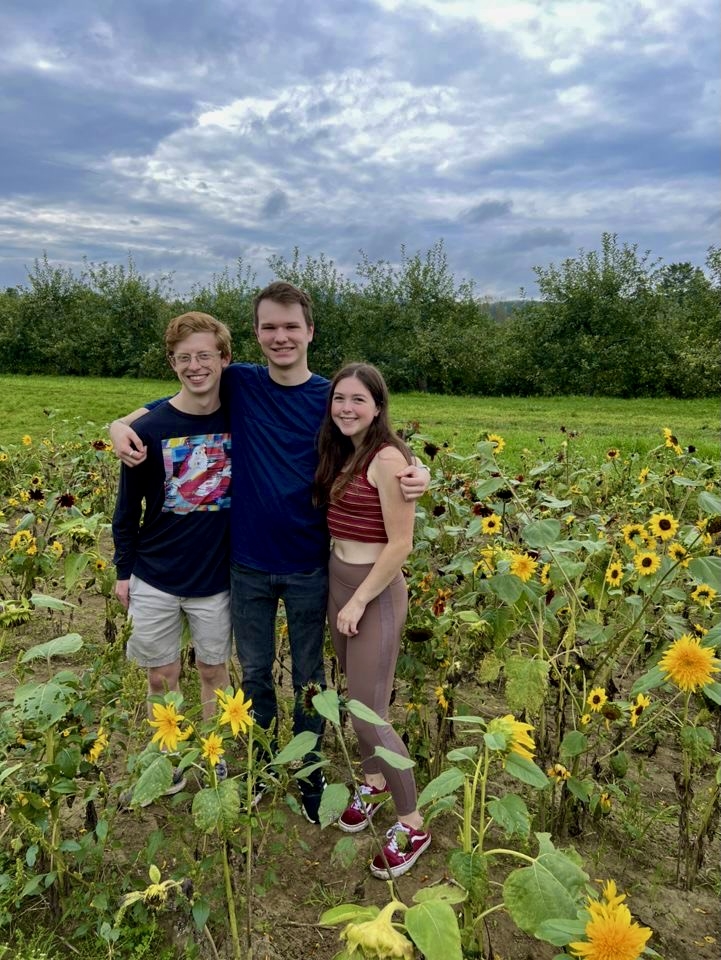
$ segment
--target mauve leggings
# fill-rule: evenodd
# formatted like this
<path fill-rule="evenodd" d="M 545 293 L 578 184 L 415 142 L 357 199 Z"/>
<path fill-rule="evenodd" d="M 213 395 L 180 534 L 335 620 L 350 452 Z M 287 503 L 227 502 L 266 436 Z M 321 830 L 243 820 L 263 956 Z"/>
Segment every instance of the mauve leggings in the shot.
<path fill-rule="evenodd" d="M 406 583 L 400 572 L 386 589 L 368 605 L 359 623 L 359 633 L 352 638 L 339 633 L 336 626 L 338 612 L 347 602 L 372 568 L 373 564 L 348 564 L 331 552 L 329 566 L 328 622 L 340 667 L 347 679 L 349 697 L 358 700 L 375 711 L 382 719 L 387 719 L 395 668 L 400 648 L 400 640 L 408 609 L 408 597 Z M 377 726 L 352 716 L 352 724 L 359 741 L 361 760 L 365 774 L 382 773 L 393 798 L 399 819 L 409 815 L 417 809 L 417 792 L 412 770 L 398 770 L 373 755 L 376 746 L 382 746 L 405 757 L 409 755 L 404 743 L 391 725 Z"/>

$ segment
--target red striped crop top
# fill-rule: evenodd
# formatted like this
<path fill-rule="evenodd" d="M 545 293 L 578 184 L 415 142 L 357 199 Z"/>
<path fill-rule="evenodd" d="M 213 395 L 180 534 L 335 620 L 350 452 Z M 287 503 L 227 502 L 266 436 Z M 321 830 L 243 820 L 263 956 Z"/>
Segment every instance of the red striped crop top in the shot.
<path fill-rule="evenodd" d="M 353 476 L 343 490 L 340 498 L 329 505 L 327 519 L 330 534 L 334 539 L 373 543 L 387 543 L 388 539 L 383 519 L 379 493 L 377 489 L 371 485 L 367 478 L 368 465 L 378 451 L 367 460 L 361 473 Z"/>

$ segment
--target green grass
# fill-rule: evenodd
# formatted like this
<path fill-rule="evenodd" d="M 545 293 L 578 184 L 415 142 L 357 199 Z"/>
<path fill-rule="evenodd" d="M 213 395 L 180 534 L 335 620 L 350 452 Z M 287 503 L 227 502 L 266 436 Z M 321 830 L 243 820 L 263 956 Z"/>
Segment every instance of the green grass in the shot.
<path fill-rule="evenodd" d="M 508 441 L 503 460 L 512 467 L 518 466 L 524 448 L 536 459 L 554 455 L 571 430 L 579 435 L 569 441 L 582 456 L 601 458 L 610 447 L 617 447 L 624 456 L 634 453 L 643 454 L 662 441 L 661 429 L 668 425 L 684 447 L 694 445 L 700 458 L 716 462 L 719 456 L 719 405 L 717 399 L 693 400 L 646 399 L 636 400 L 578 397 L 536 398 L 483 398 L 440 396 L 416 393 L 392 396 L 391 415 L 398 426 L 417 420 L 421 433 L 439 445 L 446 443 L 458 454 L 470 454 L 487 432 L 498 433 Z M 104 436 L 107 422 L 173 390 L 173 381 L 55 377 L 0 376 L 0 398 L 3 415 L 0 421 L 0 445 L 17 444 L 26 433 L 37 439 L 76 423 L 88 433 Z"/>

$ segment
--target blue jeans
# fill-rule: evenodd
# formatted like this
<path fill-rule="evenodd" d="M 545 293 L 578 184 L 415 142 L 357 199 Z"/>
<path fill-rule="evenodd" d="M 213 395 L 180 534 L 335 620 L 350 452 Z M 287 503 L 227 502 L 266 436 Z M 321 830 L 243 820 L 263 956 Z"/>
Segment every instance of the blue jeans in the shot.
<path fill-rule="evenodd" d="M 323 719 L 311 709 L 311 717 L 303 709 L 302 687 L 311 682 L 324 689 L 326 685 L 323 658 L 323 648 L 328 592 L 328 569 L 324 567 L 306 573 L 272 574 L 237 564 L 231 564 L 231 612 L 237 652 L 243 675 L 243 693 L 252 699 L 254 716 L 257 723 L 267 730 L 277 719 L 277 701 L 272 671 L 276 650 L 275 639 L 278 602 L 283 598 L 287 617 L 292 667 L 292 684 L 294 692 L 293 729 L 295 734 L 308 730 L 321 735 L 323 731 Z"/>

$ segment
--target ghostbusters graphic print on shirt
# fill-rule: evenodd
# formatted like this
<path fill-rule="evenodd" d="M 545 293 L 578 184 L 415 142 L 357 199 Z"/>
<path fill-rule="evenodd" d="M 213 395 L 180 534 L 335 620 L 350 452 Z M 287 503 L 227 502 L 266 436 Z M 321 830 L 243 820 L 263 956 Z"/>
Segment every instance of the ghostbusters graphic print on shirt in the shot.
<path fill-rule="evenodd" d="M 165 495 L 162 511 L 178 514 L 185 514 L 195 511 L 214 511 L 230 508 L 231 462 L 230 458 L 231 438 L 228 432 L 195 436 L 170 438 L 162 440 L 162 452 L 165 469 Z"/>

